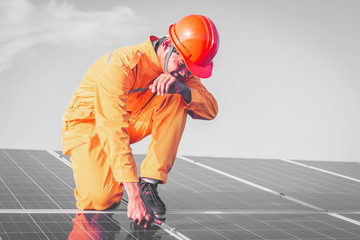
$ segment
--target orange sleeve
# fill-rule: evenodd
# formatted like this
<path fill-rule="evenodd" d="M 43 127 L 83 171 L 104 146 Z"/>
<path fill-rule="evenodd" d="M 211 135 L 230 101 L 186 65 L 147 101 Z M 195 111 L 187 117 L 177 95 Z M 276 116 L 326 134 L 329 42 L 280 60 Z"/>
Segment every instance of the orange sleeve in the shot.
<path fill-rule="evenodd" d="M 95 111 L 96 127 L 100 141 L 104 150 L 108 156 L 115 180 L 119 182 L 137 182 L 138 180 L 136 164 L 133 157 L 132 150 L 130 146 L 130 137 L 128 131 L 129 121 L 129 116 L 127 110 L 128 98 L 127 94 L 130 88 L 132 80 L 127 67 L 120 64 L 115 64 L 111 63 L 106 66 L 104 73 L 101 75 L 96 83 L 95 92 Z"/>
<path fill-rule="evenodd" d="M 207 90 L 201 82 L 200 78 L 193 76 L 185 79 L 183 83 L 187 84 L 191 91 L 191 103 L 186 104 L 186 108 L 190 116 L 195 119 L 199 119 L 210 120 L 215 118 L 218 112 L 218 107 L 217 102 L 213 95 Z"/>

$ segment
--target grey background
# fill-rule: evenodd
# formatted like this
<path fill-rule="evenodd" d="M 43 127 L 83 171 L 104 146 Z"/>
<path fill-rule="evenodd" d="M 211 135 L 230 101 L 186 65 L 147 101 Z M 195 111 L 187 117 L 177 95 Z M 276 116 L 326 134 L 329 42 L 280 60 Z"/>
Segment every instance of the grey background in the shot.
<path fill-rule="evenodd" d="M 215 59 L 213 77 L 202 81 L 218 100 L 220 112 L 214 121 L 196 121 L 189 118 L 178 154 L 187 155 L 262 158 L 288 158 L 308 160 L 360 161 L 360 126 L 359 66 L 360 60 L 359 1 L 314 0 L 310 1 L 258 1 L 193 1 L 185 0 L 180 2 L 164 1 L 90 1 L 0 0 L 0 148 L 51 149 L 61 149 L 60 136 L 63 116 L 73 92 L 80 82 L 88 67 L 97 59 L 113 49 L 144 42 L 150 34 L 161 36 L 166 35 L 168 26 L 186 15 L 194 13 L 206 15 L 214 21 L 220 33 L 221 43 L 219 52 Z M 132 146 L 134 153 L 145 153 L 149 139 Z"/>

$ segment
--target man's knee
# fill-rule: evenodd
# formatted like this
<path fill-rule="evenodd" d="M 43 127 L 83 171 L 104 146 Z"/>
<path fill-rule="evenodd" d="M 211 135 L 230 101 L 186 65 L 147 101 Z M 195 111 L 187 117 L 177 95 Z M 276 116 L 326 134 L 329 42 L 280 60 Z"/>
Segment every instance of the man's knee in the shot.
<path fill-rule="evenodd" d="M 161 100 L 163 100 L 160 106 L 159 107 L 157 112 L 164 116 L 180 118 L 183 118 L 183 116 L 186 116 L 186 106 L 185 102 L 180 94 L 167 94 L 161 98 L 164 98 Z"/>
<path fill-rule="evenodd" d="M 165 104 L 170 105 L 174 105 L 178 107 L 183 108 L 185 107 L 185 101 L 184 101 L 182 96 L 179 94 L 166 94 L 165 97 Z"/>

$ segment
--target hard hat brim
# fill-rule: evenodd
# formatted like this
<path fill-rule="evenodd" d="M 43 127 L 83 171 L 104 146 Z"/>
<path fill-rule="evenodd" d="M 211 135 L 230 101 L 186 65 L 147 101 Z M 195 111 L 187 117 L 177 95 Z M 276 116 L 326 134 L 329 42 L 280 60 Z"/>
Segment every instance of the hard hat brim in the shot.
<path fill-rule="evenodd" d="M 190 72 L 196 76 L 200 77 L 201 78 L 208 78 L 212 75 L 213 63 L 214 62 L 212 62 L 206 66 L 198 66 L 189 62 L 185 61 L 186 66 Z"/>

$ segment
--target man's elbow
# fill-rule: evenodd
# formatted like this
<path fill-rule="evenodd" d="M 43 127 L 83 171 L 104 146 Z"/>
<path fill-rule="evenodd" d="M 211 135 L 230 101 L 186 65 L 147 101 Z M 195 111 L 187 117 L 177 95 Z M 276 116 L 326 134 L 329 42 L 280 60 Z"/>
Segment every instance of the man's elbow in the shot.
<path fill-rule="evenodd" d="M 216 101 L 215 99 L 213 106 L 209 112 L 209 120 L 212 120 L 217 116 L 218 112 L 218 106 Z"/>
<path fill-rule="evenodd" d="M 216 117 L 218 113 L 218 109 L 216 107 L 216 110 L 209 112 L 207 120 L 212 120 L 216 118 L 214 117 Z"/>
<path fill-rule="evenodd" d="M 199 113 L 197 114 L 192 111 L 188 111 L 188 113 L 193 119 L 206 120 L 213 120 L 217 115 L 218 111 L 217 110 L 215 111 L 210 111 L 205 113 L 203 112 L 204 113 Z"/>

